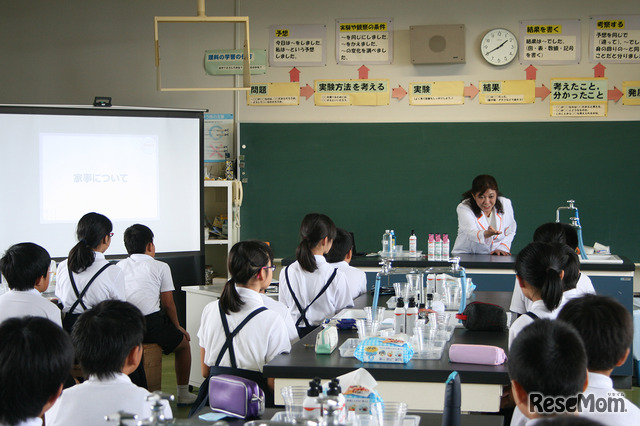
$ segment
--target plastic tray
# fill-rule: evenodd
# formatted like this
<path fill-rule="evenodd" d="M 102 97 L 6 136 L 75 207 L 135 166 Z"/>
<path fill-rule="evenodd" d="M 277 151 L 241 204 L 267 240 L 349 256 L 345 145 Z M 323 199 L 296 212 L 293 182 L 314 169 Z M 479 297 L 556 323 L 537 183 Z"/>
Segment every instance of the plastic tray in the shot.
<path fill-rule="evenodd" d="M 354 338 L 348 338 L 339 348 L 339 349 L 341 357 L 354 357 L 354 353 L 357 346 L 361 341 L 360 339 Z"/>

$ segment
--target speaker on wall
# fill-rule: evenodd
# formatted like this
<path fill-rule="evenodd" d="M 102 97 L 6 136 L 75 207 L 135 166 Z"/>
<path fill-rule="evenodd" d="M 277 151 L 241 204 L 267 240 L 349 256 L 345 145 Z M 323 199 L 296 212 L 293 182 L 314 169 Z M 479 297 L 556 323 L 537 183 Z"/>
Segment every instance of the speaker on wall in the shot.
<path fill-rule="evenodd" d="M 410 48 L 411 60 L 413 64 L 442 64 L 465 63 L 465 26 L 461 24 L 454 25 L 432 25 L 410 26 Z"/>

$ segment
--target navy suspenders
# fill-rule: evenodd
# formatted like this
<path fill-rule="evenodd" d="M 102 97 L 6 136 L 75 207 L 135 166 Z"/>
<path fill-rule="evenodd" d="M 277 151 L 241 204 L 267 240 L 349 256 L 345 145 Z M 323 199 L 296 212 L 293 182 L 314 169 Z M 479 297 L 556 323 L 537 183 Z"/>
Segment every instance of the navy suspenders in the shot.
<path fill-rule="evenodd" d="M 229 350 L 230 361 L 232 368 L 237 368 L 235 353 L 233 346 L 233 339 L 242 328 L 255 316 L 261 312 L 267 310 L 267 307 L 262 306 L 249 313 L 237 327 L 231 332 L 230 332 L 226 316 L 221 307 L 219 310 L 224 330 L 226 336 L 226 340 L 220 351 L 215 363 L 218 367 L 226 351 Z"/>
<path fill-rule="evenodd" d="M 73 277 L 73 272 L 69 269 L 69 275 L 71 284 L 77 299 L 71 307 L 68 313 L 71 315 L 79 303 L 85 311 L 88 310 L 82 299 L 84 297 L 91 285 L 100 274 L 108 267 L 112 265 L 111 263 L 107 263 L 98 271 L 97 271 L 85 286 L 81 292 L 79 292 Z"/>
<path fill-rule="evenodd" d="M 311 326 L 306 317 L 306 314 L 310 306 L 326 292 L 335 277 L 337 272 L 337 268 L 335 268 L 332 274 L 326 283 L 321 290 L 311 302 L 303 309 L 298 299 L 292 289 L 289 279 L 288 275 L 288 271 L 289 265 L 285 269 L 285 273 L 286 283 L 296 305 L 300 313 L 300 316 L 295 324 L 297 328 L 302 320 L 304 322 L 306 327 L 311 327 Z"/>

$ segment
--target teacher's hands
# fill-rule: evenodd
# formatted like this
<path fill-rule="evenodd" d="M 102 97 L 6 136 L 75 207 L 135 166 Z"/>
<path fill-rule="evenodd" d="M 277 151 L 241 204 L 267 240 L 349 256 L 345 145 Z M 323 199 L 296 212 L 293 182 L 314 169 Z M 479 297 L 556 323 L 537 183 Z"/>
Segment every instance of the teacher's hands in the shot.
<path fill-rule="evenodd" d="M 502 232 L 497 230 L 491 226 L 485 231 L 484 232 L 484 238 L 489 238 L 493 236 L 502 234 Z"/>
<path fill-rule="evenodd" d="M 505 256 L 509 256 L 512 254 L 509 252 L 498 249 L 496 249 L 490 253 L 492 255 Z"/>

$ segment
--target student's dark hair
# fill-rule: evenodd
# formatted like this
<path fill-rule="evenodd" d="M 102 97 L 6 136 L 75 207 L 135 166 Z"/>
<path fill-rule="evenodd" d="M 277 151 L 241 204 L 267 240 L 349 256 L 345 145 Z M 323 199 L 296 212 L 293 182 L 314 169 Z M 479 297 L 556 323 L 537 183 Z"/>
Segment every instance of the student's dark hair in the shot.
<path fill-rule="evenodd" d="M 234 284 L 247 284 L 249 280 L 259 273 L 262 268 L 273 264 L 274 256 L 272 250 L 266 243 L 256 240 L 249 240 L 236 243 L 229 252 L 227 264 L 231 278 L 225 285 L 220 298 L 219 304 L 225 314 L 239 311 L 244 303 L 241 298 L 236 289 Z"/>
<path fill-rule="evenodd" d="M 563 249 L 564 245 L 534 242 L 527 245 L 516 257 L 515 268 L 516 274 L 522 278 L 529 284 L 538 290 L 546 308 L 551 311 L 557 308 L 562 298 L 562 294 L 564 290 L 564 284 L 560 276 L 561 276 L 566 258 Z"/>
<path fill-rule="evenodd" d="M 78 242 L 71 250 L 68 257 L 68 266 L 70 270 L 76 273 L 80 273 L 92 265 L 95 259 L 95 254 L 93 250 L 99 246 L 102 241 L 113 229 L 112 222 L 105 216 L 98 213 L 92 212 L 86 214 L 79 220 L 76 231 Z"/>
<path fill-rule="evenodd" d="M 576 288 L 580 275 L 580 261 L 576 252 L 567 245 L 562 245 L 561 252 L 564 258 L 563 264 L 564 276 L 562 280 L 563 284 L 563 291 L 567 291 Z"/>
<path fill-rule="evenodd" d="M 528 394 L 535 392 L 548 396 L 574 396 L 582 392 L 586 377 L 587 357 L 581 338 L 575 329 L 563 322 L 546 319 L 541 319 L 533 322 L 521 331 L 514 340 L 510 348 L 508 367 L 510 378 L 519 383 Z"/>
<path fill-rule="evenodd" d="M 121 372 L 127 357 L 132 349 L 142 344 L 145 328 L 145 318 L 137 307 L 130 303 L 118 300 L 105 300 L 81 315 L 73 326 L 71 336 L 76 352 L 77 357 L 84 373 L 88 375 L 94 375 L 101 379 L 108 379 Z"/>
<path fill-rule="evenodd" d="M 8 249 L 0 260 L 0 271 L 6 279 L 10 289 L 22 291 L 33 289 L 36 283 L 39 278 L 47 275 L 50 265 L 51 259 L 49 253 L 42 247 L 36 244 L 29 242 L 15 244 Z"/>
<path fill-rule="evenodd" d="M 487 175 L 479 175 L 474 178 L 471 189 L 462 194 L 462 201 L 468 204 L 476 217 L 481 217 L 482 211 L 473 198 L 473 195 L 482 194 L 490 189 L 496 191 L 496 197 L 495 208 L 498 213 L 505 213 L 500 199 L 498 197 L 502 195 L 498 188 L 497 180 L 493 176 Z"/>
<path fill-rule="evenodd" d="M 73 361 L 74 353 L 70 338 L 64 330 L 54 323 L 43 317 L 8 318 L 0 326 L 0 382 L 2 386 L 0 401 L 0 424 L 15 425 L 29 418 L 38 417 L 51 397 L 55 396 L 69 374 Z"/>
<path fill-rule="evenodd" d="M 631 316 L 623 305 L 611 297 L 600 295 L 587 294 L 581 297 L 572 299 L 565 304 L 558 315 L 558 319 L 572 325 L 580 335 L 585 345 L 588 361 L 588 370 L 593 371 L 604 371 L 614 368 L 624 355 L 626 351 L 631 345 L 633 337 L 633 326 Z"/>
<path fill-rule="evenodd" d="M 300 228 L 300 235 L 301 241 L 296 250 L 296 258 L 303 270 L 313 272 L 318 268 L 312 250 L 315 247 L 327 236 L 332 242 L 336 236 L 336 228 L 334 222 L 326 215 L 318 213 L 309 213 L 303 219 Z"/>
<path fill-rule="evenodd" d="M 150 228 L 141 224 L 134 224 L 127 228 L 124 233 L 124 241 L 125 247 L 129 255 L 134 254 L 144 254 L 148 244 L 153 242 L 154 234 Z"/>
<path fill-rule="evenodd" d="M 533 241 L 537 242 L 554 243 L 566 244 L 567 245 L 574 250 L 578 247 L 578 237 L 577 230 L 569 224 L 565 223 L 549 222 L 538 227 L 535 231 L 533 237 Z"/>
<path fill-rule="evenodd" d="M 331 248 L 329 252 L 325 256 L 328 262 L 333 263 L 344 261 L 346 256 L 353 247 L 353 240 L 351 234 L 347 231 L 341 228 L 337 228 L 336 232 L 336 236 L 334 240 Z"/>
<path fill-rule="evenodd" d="M 565 415 L 552 416 L 540 419 L 540 421 L 536 423 L 536 425 L 545 426 L 604 426 L 604 424 L 600 422 L 594 420 L 583 416 L 578 416 L 571 414 L 563 414 Z"/>

